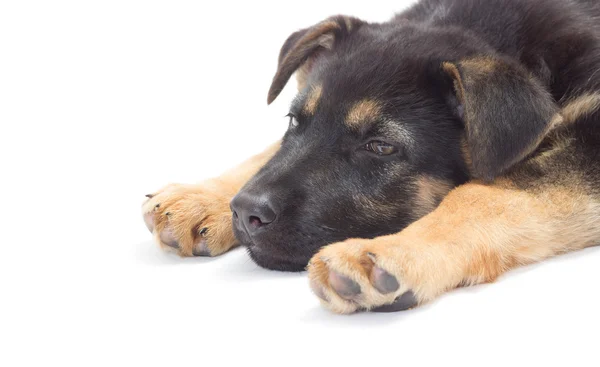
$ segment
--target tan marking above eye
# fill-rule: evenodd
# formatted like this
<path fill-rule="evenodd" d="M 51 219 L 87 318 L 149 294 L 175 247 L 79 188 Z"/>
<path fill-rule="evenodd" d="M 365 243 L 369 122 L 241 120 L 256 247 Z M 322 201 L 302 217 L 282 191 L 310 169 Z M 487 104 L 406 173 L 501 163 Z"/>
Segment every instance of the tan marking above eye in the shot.
<path fill-rule="evenodd" d="M 322 85 L 318 85 L 313 87 L 310 90 L 303 109 L 306 114 L 313 115 L 315 112 L 320 100 L 322 92 Z"/>
<path fill-rule="evenodd" d="M 353 127 L 357 127 L 363 124 L 372 122 L 380 117 L 381 111 L 381 105 L 378 101 L 371 99 L 363 99 L 352 106 L 348 112 L 347 116 L 345 121 L 348 126 Z"/>

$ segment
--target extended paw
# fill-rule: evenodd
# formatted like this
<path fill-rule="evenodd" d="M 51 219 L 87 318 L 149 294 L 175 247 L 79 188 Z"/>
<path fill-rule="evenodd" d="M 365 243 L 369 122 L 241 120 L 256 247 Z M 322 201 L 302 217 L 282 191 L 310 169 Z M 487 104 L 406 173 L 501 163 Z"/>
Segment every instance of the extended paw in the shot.
<path fill-rule="evenodd" d="M 335 312 L 342 313 L 350 313 L 361 310 L 368 310 L 376 312 L 391 312 L 404 310 L 414 307 L 419 303 L 411 285 L 404 279 L 392 254 L 368 240 L 351 240 L 327 246 L 314 256 L 308 267 L 311 288 L 325 306 Z"/>
<path fill-rule="evenodd" d="M 236 241 L 231 226 L 231 213 L 229 207 L 229 202 L 233 193 L 224 191 L 217 182 L 213 183 L 208 182 L 200 185 L 186 185 L 172 184 L 153 194 L 146 195 L 148 198 L 142 207 L 144 222 L 162 248 L 176 252 L 182 256 L 213 256 L 220 255 L 236 245 Z"/>

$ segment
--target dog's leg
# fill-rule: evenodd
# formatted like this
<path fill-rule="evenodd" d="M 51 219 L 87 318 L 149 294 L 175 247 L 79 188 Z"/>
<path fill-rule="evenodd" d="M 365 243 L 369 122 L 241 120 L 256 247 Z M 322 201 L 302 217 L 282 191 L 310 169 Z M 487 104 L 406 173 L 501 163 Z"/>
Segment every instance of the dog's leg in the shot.
<path fill-rule="evenodd" d="M 327 246 L 314 256 L 309 265 L 309 275 L 312 289 L 321 299 L 323 304 L 335 312 L 348 313 L 363 309 L 394 311 L 409 308 L 432 300 L 444 292 L 460 286 L 494 281 L 499 275 L 516 266 L 533 263 L 558 254 L 600 244 L 600 197 L 574 173 L 557 184 L 555 179 L 537 180 L 533 188 L 517 188 L 511 179 L 502 179 L 491 185 L 469 183 L 452 191 L 436 210 L 399 233 L 370 240 L 355 239 Z"/>
<path fill-rule="evenodd" d="M 231 214 L 229 203 L 242 186 L 276 153 L 280 146 L 278 141 L 262 153 L 251 158 L 235 168 L 214 179 L 210 179 L 196 185 L 171 184 L 155 193 L 147 195 L 148 198 L 142 207 L 144 221 L 162 248 L 172 250 L 183 256 L 214 256 L 222 254 L 238 244 L 233 234 Z"/>

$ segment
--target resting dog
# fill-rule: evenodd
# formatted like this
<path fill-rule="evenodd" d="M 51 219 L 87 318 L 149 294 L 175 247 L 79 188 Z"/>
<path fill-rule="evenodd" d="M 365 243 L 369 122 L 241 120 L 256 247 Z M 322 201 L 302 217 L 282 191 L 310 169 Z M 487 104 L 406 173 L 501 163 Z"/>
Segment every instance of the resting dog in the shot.
<path fill-rule="evenodd" d="M 151 195 L 143 205 L 144 219 L 160 245 L 184 256 L 218 256 L 237 245 L 245 246 L 251 258 L 262 267 L 287 271 L 308 269 L 311 288 L 325 306 L 340 314 L 363 310 L 395 311 L 420 305 L 455 287 L 489 282 L 513 268 L 600 243 L 600 3 L 594 0 L 424 0 L 386 23 L 368 23 L 352 17 L 336 16 L 290 35 L 280 51 L 278 68 L 267 98 L 270 104 L 295 72 L 300 92 L 290 106 L 289 129 L 281 141 L 226 174 L 197 185 L 171 185 Z"/>

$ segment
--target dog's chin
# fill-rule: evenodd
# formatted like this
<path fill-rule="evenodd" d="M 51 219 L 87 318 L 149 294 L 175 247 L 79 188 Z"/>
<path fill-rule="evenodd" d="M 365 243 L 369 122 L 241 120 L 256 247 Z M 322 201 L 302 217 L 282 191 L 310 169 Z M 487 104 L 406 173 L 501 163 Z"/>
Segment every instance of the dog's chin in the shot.
<path fill-rule="evenodd" d="M 272 270 L 290 272 L 299 272 L 305 270 L 311 257 L 306 255 L 298 254 L 293 254 L 291 249 L 280 251 L 281 247 L 267 246 L 269 248 L 264 248 L 265 246 L 259 246 L 252 241 L 247 234 L 238 230 L 234 226 L 234 234 L 242 247 L 245 247 L 250 257 L 258 266 Z"/>
<path fill-rule="evenodd" d="M 244 244 L 250 257 L 255 263 L 261 267 L 272 270 L 290 272 L 300 272 L 305 270 L 310 258 L 306 258 L 287 256 L 281 256 L 280 254 L 276 254 L 263 250 L 252 244 Z"/>

